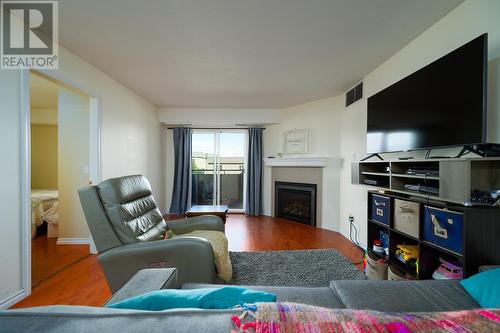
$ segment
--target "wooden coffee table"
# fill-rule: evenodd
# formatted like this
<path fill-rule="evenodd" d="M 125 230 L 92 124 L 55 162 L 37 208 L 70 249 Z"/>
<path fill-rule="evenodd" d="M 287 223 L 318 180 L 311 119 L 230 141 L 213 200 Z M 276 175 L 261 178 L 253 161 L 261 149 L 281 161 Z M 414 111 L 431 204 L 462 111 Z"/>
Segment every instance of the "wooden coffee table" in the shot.
<path fill-rule="evenodd" d="M 226 217 L 228 210 L 228 206 L 226 205 L 194 205 L 185 213 L 185 217 L 191 217 L 205 215 L 215 215 L 221 218 L 225 224 L 226 222 Z"/>

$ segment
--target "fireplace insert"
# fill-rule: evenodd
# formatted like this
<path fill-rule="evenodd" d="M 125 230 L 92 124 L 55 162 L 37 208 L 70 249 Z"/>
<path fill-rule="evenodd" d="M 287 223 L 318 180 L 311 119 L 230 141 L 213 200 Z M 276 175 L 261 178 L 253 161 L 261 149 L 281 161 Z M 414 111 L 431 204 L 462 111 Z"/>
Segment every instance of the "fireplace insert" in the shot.
<path fill-rule="evenodd" d="M 316 227 L 316 195 L 317 185 L 312 184 L 285 182 L 275 182 L 275 216 L 278 217 L 291 220 Z"/>

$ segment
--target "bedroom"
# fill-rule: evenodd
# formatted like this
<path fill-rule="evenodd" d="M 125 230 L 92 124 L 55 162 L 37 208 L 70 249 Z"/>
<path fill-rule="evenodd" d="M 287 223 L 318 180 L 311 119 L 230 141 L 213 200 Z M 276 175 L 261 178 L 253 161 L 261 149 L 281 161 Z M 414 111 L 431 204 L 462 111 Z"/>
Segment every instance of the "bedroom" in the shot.
<path fill-rule="evenodd" d="M 82 164 L 88 165 L 88 148 L 89 127 L 82 125 L 82 117 L 88 118 L 88 97 L 69 90 L 33 71 L 30 75 L 31 175 L 31 252 L 32 287 L 36 287 L 43 281 L 90 254 L 88 244 L 77 244 L 65 241 L 70 235 L 81 233 L 81 229 L 85 230 L 86 226 L 84 222 L 72 217 L 81 213 L 78 206 L 74 206 L 71 190 L 76 184 L 87 183 L 90 179 L 77 179 L 72 172 Z"/>

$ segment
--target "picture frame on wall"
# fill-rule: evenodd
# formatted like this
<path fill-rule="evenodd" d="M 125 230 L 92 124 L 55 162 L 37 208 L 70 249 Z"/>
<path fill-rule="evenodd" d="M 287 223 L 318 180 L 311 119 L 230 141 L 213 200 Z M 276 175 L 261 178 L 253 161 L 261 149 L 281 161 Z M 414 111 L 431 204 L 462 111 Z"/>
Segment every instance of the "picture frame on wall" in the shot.
<path fill-rule="evenodd" d="M 309 131 L 306 129 L 299 129 L 297 130 L 292 130 L 284 131 L 283 136 L 283 154 L 306 154 L 308 150 L 308 141 Z"/>

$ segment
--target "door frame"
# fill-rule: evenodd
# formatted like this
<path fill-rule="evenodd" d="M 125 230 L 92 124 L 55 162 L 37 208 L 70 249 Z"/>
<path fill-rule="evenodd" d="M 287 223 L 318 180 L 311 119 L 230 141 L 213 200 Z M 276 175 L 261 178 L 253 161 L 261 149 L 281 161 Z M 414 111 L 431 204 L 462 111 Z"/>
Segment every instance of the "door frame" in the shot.
<path fill-rule="evenodd" d="M 31 294 L 31 201 L 30 197 L 31 187 L 31 136 L 30 131 L 31 127 L 30 118 L 30 74 L 33 72 L 55 82 L 61 86 L 80 91 L 89 97 L 89 118 L 90 128 L 89 135 L 90 139 L 89 148 L 89 166 L 93 182 L 98 184 L 101 180 L 101 128 L 102 106 L 102 95 L 83 84 L 74 81 L 54 70 L 44 70 L 26 69 L 21 71 L 21 128 L 20 132 L 21 138 L 21 202 L 22 262 L 22 285 L 23 291 L 15 299 L 11 299 L 9 306 L 14 304 L 27 297 Z M 97 253 L 94 243 L 90 235 L 88 241 L 91 253 Z"/>
<path fill-rule="evenodd" d="M 220 192 L 219 188 L 220 180 L 220 174 L 218 169 L 219 161 L 220 139 L 220 133 L 245 133 L 244 148 L 244 165 L 243 188 L 243 208 L 239 209 L 229 209 L 228 212 L 231 213 L 244 213 L 246 210 L 246 199 L 247 177 L 246 178 L 247 171 L 248 139 L 248 135 L 247 131 L 241 129 L 223 128 L 215 128 L 213 129 L 205 129 L 193 130 L 193 134 L 198 133 L 202 134 L 207 133 L 214 134 L 214 189 L 216 189 L 216 195 L 214 195 L 213 204 L 216 205 L 220 200 Z"/>

